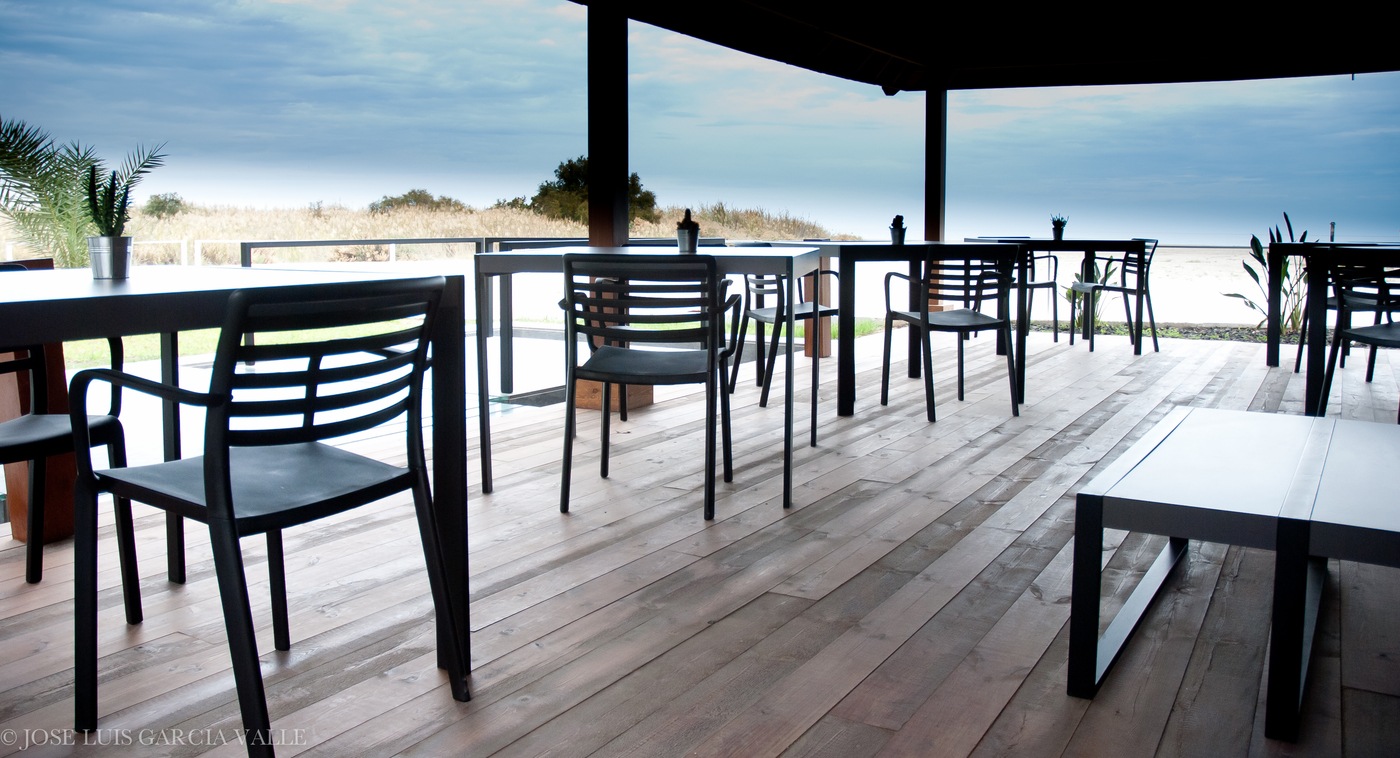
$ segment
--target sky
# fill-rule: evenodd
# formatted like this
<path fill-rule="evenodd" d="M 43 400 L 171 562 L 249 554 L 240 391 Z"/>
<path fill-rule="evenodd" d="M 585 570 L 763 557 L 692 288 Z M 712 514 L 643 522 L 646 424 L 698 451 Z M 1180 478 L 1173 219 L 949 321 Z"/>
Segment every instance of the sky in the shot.
<path fill-rule="evenodd" d="M 418 187 L 480 207 L 535 191 L 561 161 L 586 153 L 585 7 L 556 0 L 0 0 L 0 116 L 43 128 L 60 142 L 78 141 L 115 163 L 137 146 L 164 143 L 168 162 L 139 185 L 136 196 L 172 192 L 196 204 L 248 207 L 362 206 Z M 949 96 L 947 235 L 1046 235 L 1052 213 L 1069 217 L 1069 237 L 1148 236 L 1169 244 L 1242 245 L 1289 213 L 1297 227 L 1323 237 L 1335 221 L 1338 240 L 1400 240 L 1400 73 L 1251 82 L 952 92 Z M 924 94 L 884 95 L 878 88 L 808 72 L 632 22 L 629 28 L 630 165 L 663 207 L 720 203 L 807 218 L 835 232 L 883 238 L 893 214 L 922 231 Z"/>

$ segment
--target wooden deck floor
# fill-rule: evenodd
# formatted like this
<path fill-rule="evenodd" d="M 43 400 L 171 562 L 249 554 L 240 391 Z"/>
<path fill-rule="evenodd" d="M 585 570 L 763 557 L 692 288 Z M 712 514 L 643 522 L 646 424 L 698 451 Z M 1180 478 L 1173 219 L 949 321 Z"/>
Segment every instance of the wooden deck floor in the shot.
<path fill-rule="evenodd" d="M 1101 338 L 1096 352 L 1033 334 L 1029 400 L 1018 419 L 1010 417 L 1004 370 L 985 339 L 970 342 L 967 401 L 955 400 L 951 348 L 938 356 L 939 422 L 925 423 L 921 383 L 898 377 L 889 408 L 878 407 L 878 342 L 863 341 L 857 416 L 834 416 L 834 383 L 822 385 L 821 446 L 797 449 L 794 510 L 780 508 L 780 403 L 761 410 L 750 381 L 735 395 L 736 480 L 721 487 L 717 521 L 700 520 L 701 413 L 694 397 L 674 392 L 614 429 L 613 476 L 597 478 L 597 414 L 583 412 L 571 515 L 557 513 L 562 407 L 512 409 L 497 420 L 495 493 L 471 492 L 473 702 L 456 703 L 434 665 L 432 613 L 410 508 L 391 502 L 287 535 L 293 650 L 273 652 L 260 541 L 246 543 L 269 700 L 283 755 L 656 756 L 1075 756 L 1396 755 L 1400 750 L 1400 573 L 1334 561 L 1299 744 L 1265 740 L 1260 695 L 1267 646 L 1271 554 L 1197 543 L 1095 700 L 1064 694 L 1073 504 L 1075 491 L 1175 404 L 1300 413 L 1302 381 L 1290 371 L 1264 367 L 1262 346 L 1163 339 L 1162 353 L 1133 357 L 1123 338 Z M 132 754 L 128 740 L 148 740 L 142 755 L 241 755 L 240 746 L 206 747 L 234 735 L 239 720 L 206 538 L 190 527 L 188 584 L 165 582 L 163 521 L 148 514 L 138 522 L 146 621 L 134 628 L 123 622 L 110 526 L 102 540 L 100 745 L 69 745 L 72 714 L 71 541 L 48 548 L 44 583 L 24 585 L 22 545 L 0 539 L 0 754 Z M 1332 401 L 1335 414 L 1394 423 L 1400 361 L 1386 353 L 1370 386 L 1349 368 Z M 1117 532 L 1106 543 L 1105 603 L 1121 602 L 1162 541 Z"/>

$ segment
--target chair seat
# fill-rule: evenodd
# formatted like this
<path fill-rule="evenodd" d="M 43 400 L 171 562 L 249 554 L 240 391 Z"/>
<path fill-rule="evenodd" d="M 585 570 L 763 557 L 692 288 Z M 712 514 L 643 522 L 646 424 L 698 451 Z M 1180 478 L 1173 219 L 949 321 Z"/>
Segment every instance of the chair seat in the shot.
<path fill-rule="evenodd" d="M 271 446 L 230 448 L 231 489 L 235 516 L 240 521 L 239 534 L 252 534 L 302 523 L 370 502 L 404 489 L 403 480 L 410 473 L 404 469 L 317 442 Z M 96 472 L 104 489 L 147 502 L 152 494 L 162 503 L 172 498 L 183 502 L 187 507 L 175 510 L 180 514 L 207 523 L 203 455 L 169 462 Z"/>
<path fill-rule="evenodd" d="M 1349 328 L 1344 331 L 1344 336 L 1366 344 L 1392 348 L 1400 347 L 1400 323 L 1384 323 L 1377 325 Z"/>
<path fill-rule="evenodd" d="M 625 378 L 631 383 L 646 384 L 672 384 L 703 383 L 710 372 L 708 352 L 704 350 L 648 350 L 601 346 L 576 371 L 576 377 L 595 381 L 618 382 Z"/>
<path fill-rule="evenodd" d="M 778 307 L 773 307 L 749 309 L 748 313 L 749 317 L 770 324 L 776 321 L 778 317 Z M 808 320 L 814 317 L 813 302 L 803 302 L 797 304 L 794 310 L 794 317 L 798 320 Z M 815 313 L 816 317 L 836 317 L 839 312 L 838 308 L 831 306 L 823 306 Z"/>
<path fill-rule="evenodd" d="M 957 310 L 928 312 L 928 323 L 931 329 L 954 331 L 987 328 L 995 328 L 1005 324 L 1005 320 L 970 309 L 957 309 Z M 908 311 L 893 311 L 894 318 L 913 324 L 921 324 L 920 313 Z"/>
<path fill-rule="evenodd" d="M 6 463 L 52 456 L 73 450 L 71 419 L 67 414 L 30 414 L 0 423 L 0 462 Z M 88 422 L 94 439 L 99 445 L 112 438 L 112 432 L 120 429 L 119 420 L 112 415 L 88 416 Z"/>

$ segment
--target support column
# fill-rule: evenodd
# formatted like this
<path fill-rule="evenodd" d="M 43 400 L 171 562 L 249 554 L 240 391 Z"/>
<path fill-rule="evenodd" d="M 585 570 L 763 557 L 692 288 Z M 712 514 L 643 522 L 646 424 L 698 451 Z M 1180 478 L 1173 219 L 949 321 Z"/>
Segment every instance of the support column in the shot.
<path fill-rule="evenodd" d="M 930 86 L 926 93 L 925 184 L 925 224 L 924 239 L 930 241 L 943 241 L 945 232 L 946 192 L 946 160 L 948 93 L 946 86 Z"/>
<path fill-rule="evenodd" d="M 588 5 L 587 87 L 588 93 L 589 245 L 606 247 L 626 245 L 628 237 L 628 191 L 627 17 L 621 3 L 614 0 L 596 0 Z"/>

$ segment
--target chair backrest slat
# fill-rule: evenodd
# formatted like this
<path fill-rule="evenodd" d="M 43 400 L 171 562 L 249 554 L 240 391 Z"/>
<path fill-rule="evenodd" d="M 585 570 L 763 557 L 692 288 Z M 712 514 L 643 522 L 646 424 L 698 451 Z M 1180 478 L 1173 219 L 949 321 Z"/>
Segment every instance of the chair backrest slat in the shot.
<path fill-rule="evenodd" d="M 713 257 L 702 255 L 623 255 L 618 254 L 567 254 L 564 259 L 566 291 L 563 305 L 566 311 L 567 337 L 571 345 L 580 337 L 586 337 L 592 350 L 604 344 L 619 345 L 634 341 L 670 346 L 702 347 L 719 344 L 723 334 L 722 279 L 718 274 Z"/>
<path fill-rule="evenodd" d="M 244 290 L 234 294 L 217 350 L 210 392 L 227 400 L 211 408 L 206 426 L 206 453 L 229 446 L 273 445 L 324 440 L 367 431 L 399 417 L 407 417 L 410 435 L 420 435 L 422 377 L 427 365 L 427 336 L 444 285 L 441 276 L 420 279 L 365 282 L 331 287 Z"/>

